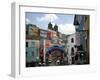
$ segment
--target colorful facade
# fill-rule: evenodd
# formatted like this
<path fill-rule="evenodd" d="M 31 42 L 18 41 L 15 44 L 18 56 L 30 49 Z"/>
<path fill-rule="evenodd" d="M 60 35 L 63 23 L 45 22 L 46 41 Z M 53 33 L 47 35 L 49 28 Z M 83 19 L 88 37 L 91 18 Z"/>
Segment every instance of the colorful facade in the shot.
<path fill-rule="evenodd" d="M 83 62 L 87 64 L 89 64 L 89 15 L 75 15 L 74 24 L 76 27 L 76 39 L 77 43 L 76 41 L 77 46 L 76 44 L 77 48 L 77 54 L 80 56 L 84 55 L 82 56 L 86 58 L 82 60 L 82 57 L 80 57 L 79 62 L 82 62 L 83 64 Z"/>

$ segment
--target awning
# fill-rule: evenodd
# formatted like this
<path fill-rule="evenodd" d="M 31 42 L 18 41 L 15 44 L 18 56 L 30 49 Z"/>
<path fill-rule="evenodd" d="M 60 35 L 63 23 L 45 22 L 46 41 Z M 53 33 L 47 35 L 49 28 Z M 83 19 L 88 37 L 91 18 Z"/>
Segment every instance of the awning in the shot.
<path fill-rule="evenodd" d="M 53 47 L 49 47 L 47 50 L 47 53 L 51 53 L 51 52 L 56 50 L 62 52 L 60 53 L 64 53 L 64 47 L 62 46 L 51 46 Z"/>

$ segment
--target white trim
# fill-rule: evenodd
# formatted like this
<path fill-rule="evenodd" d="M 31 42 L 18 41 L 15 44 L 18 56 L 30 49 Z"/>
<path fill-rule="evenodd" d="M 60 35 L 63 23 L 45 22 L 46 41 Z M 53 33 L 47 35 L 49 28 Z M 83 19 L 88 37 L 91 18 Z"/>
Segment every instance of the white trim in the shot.
<path fill-rule="evenodd" d="M 19 59 L 19 53 L 20 49 L 19 42 L 19 15 L 18 17 L 19 13 L 19 7 L 16 3 L 12 3 L 12 23 L 11 28 L 12 34 L 11 32 L 12 37 L 11 35 L 12 41 L 12 47 L 11 45 L 12 49 L 11 47 L 12 52 L 11 53 L 12 55 L 11 56 L 12 59 L 11 62 L 12 60 L 11 65 L 12 63 L 11 67 L 12 68 L 11 73 L 12 76 L 16 77 L 20 74 L 19 71 L 19 64 L 20 66 L 19 62 L 20 64 Z"/>
<path fill-rule="evenodd" d="M 32 75 L 30 76 L 41 75 L 62 75 L 68 73 L 73 73 L 92 72 L 96 71 L 96 54 L 92 54 L 95 53 L 95 50 L 91 49 L 93 48 L 93 45 L 90 45 L 91 53 L 90 51 L 91 55 L 91 64 L 89 65 L 72 66 L 68 66 L 67 68 L 67 66 L 51 67 L 39 67 L 26 69 L 25 66 L 25 54 L 21 54 L 24 53 L 25 53 L 25 27 L 22 26 L 25 26 L 25 14 L 26 10 L 28 12 L 39 12 L 54 13 L 71 14 L 87 14 L 91 16 L 90 21 L 90 27 L 91 25 L 90 31 L 91 29 L 90 35 L 91 39 L 90 44 L 94 41 L 95 35 L 93 34 L 94 32 L 95 20 L 94 22 L 95 14 L 95 8 L 79 7 L 76 6 L 76 7 L 62 5 L 58 6 L 54 5 L 49 7 L 46 7 L 49 5 L 43 4 L 42 4 L 38 6 L 37 4 L 29 3 L 12 3 L 12 69 L 11 73 L 12 71 L 12 76 L 16 77 L 23 76 L 28 76 Z M 45 70 L 45 74 L 44 72 Z"/>

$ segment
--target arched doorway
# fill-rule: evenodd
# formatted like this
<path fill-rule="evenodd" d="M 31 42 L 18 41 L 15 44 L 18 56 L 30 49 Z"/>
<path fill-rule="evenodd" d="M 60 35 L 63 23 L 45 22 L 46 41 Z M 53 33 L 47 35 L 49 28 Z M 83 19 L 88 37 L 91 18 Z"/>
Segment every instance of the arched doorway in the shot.
<path fill-rule="evenodd" d="M 49 47 L 47 52 L 46 55 L 46 59 L 48 60 L 46 60 L 48 65 L 54 66 L 58 65 L 62 65 L 64 61 L 64 48 L 60 46 L 51 46 L 53 47 Z"/>

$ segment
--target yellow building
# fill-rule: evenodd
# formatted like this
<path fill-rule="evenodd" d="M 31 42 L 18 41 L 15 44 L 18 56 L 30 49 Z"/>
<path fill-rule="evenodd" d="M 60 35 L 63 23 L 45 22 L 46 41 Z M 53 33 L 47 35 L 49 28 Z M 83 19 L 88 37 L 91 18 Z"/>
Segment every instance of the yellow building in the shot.
<path fill-rule="evenodd" d="M 89 52 L 90 54 L 89 50 L 90 46 L 89 48 L 90 43 L 89 40 L 90 42 L 90 38 L 89 34 L 90 36 L 89 30 L 90 32 L 90 16 L 89 15 L 85 15 L 84 18 L 84 29 L 86 32 L 86 42 L 87 46 L 86 44 L 87 55 L 86 53 L 87 58 L 87 62 L 89 62 Z"/>

